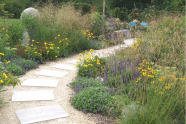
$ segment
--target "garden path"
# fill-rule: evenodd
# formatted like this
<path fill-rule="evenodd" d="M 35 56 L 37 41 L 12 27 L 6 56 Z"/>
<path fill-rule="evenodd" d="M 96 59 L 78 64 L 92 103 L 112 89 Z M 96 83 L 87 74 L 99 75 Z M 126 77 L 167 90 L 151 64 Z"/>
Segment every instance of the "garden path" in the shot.
<path fill-rule="evenodd" d="M 51 61 L 41 65 L 36 69 L 32 70 L 28 72 L 24 75 L 19 77 L 20 81 L 23 84 L 13 88 L 10 86 L 5 86 L 6 92 L 1 93 L 3 100 L 9 102 L 3 106 L 0 110 L 0 124 L 20 124 L 20 118 L 22 117 L 24 118 L 32 113 L 38 116 L 28 116 L 35 119 L 37 124 L 95 124 L 103 122 L 104 123 L 110 123 L 109 118 L 101 115 L 88 113 L 84 113 L 81 111 L 79 111 L 72 106 L 71 105 L 70 100 L 74 92 L 68 85 L 71 81 L 75 78 L 77 70 L 74 71 L 73 64 L 68 61 L 75 61 L 80 55 L 74 55 L 66 58 L 60 58 L 56 61 Z M 125 47 L 131 46 L 134 41 L 133 39 L 124 40 L 125 44 L 118 45 L 108 48 L 99 50 L 95 50 L 96 53 L 100 53 L 100 56 L 106 56 L 110 54 L 113 54 L 115 50 Z M 59 68 L 63 66 L 57 64 L 66 64 L 70 70 L 56 68 L 56 64 Z M 28 113 L 20 113 L 25 111 L 34 108 L 38 108 L 35 112 L 31 111 L 28 115 Z M 39 72 L 47 69 L 49 73 L 45 74 L 47 72 L 40 72 L 44 75 L 39 74 Z M 45 81 L 47 86 L 43 88 L 43 81 Z M 49 118 L 45 118 L 46 121 L 41 121 L 44 117 L 50 116 Z M 37 85 L 37 81 L 40 85 L 39 87 L 33 86 L 33 85 Z M 43 94 L 38 92 L 43 92 L 49 95 L 41 95 Z M 37 107 L 42 107 L 44 106 L 48 106 L 48 108 L 39 108 Z M 61 73 L 64 76 L 62 77 L 56 73 Z M 58 112 L 54 112 L 58 110 L 59 114 L 58 115 L 54 115 Z M 44 114 L 43 116 L 41 112 L 40 113 L 40 109 Z M 33 84 L 29 87 L 31 81 Z M 35 93 L 37 95 L 31 95 Z M 35 90 L 36 92 L 31 92 Z M 59 115 L 60 113 L 63 117 Z M 21 110 L 26 109 L 23 111 Z M 17 117 L 16 112 L 18 115 Z M 22 94 L 22 96 L 19 95 Z M 24 122 L 24 120 L 21 121 Z"/>

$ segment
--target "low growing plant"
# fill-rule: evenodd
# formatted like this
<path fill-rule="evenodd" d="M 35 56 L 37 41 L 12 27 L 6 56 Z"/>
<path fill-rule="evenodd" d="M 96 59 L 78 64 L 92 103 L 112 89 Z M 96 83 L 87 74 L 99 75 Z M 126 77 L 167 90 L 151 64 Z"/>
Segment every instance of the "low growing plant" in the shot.
<path fill-rule="evenodd" d="M 116 98 L 109 93 L 110 88 L 106 87 L 90 87 L 83 90 L 74 96 L 71 102 L 73 106 L 74 106 L 79 110 L 86 112 L 99 113 L 109 115 L 116 116 L 120 114 L 121 112 L 120 108 L 118 107 L 116 102 Z"/>
<path fill-rule="evenodd" d="M 70 84 L 72 88 L 73 88 L 76 93 L 77 93 L 89 87 L 102 87 L 103 86 L 102 82 L 98 79 L 91 78 L 79 77 L 76 79 L 74 79 L 76 80 L 70 83 Z"/>

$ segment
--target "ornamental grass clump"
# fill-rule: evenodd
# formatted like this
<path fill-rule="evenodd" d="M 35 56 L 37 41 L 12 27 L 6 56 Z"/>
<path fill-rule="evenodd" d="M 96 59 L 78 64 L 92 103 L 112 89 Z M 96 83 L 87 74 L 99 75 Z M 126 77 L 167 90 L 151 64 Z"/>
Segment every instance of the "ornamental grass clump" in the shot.
<path fill-rule="evenodd" d="M 142 35 L 142 42 L 138 45 L 138 49 L 136 49 L 134 53 L 143 55 L 143 57 L 153 62 L 158 65 L 163 66 L 176 67 L 177 71 L 178 69 L 179 71 L 182 76 L 185 75 L 185 68 L 184 61 L 185 45 L 184 41 L 185 31 L 184 26 L 185 28 L 185 17 L 184 17 L 180 15 L 175 15 L 174 19 L 173 16 L 167 17 L 160 17 L 163 19 L 158 18 L 157 20 L 150 22 L 151 27 L 150 27 L 148 32 L 146 34 Z"/>

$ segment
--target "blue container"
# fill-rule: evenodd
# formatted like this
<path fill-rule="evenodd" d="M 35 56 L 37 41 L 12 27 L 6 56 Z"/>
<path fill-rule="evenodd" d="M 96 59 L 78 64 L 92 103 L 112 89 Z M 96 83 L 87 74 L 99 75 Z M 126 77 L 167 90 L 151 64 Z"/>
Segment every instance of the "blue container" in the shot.
<path fill-rule="evenodd" d="M 129 25 L 136 25 L 136 22 L 129 22 Z"/>
<path fill-rule="evenodd" d="M 148 27 L 148 23 L 146 22 L 141 22 L 140 25 L 146 27 Z"/>

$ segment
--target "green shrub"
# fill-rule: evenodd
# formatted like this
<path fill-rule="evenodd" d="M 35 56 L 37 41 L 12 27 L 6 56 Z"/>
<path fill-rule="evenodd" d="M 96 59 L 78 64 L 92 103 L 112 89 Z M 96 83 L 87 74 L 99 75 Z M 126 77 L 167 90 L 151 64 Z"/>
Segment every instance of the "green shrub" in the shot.
<path fill-rule="evenodd" d="M 101 16 L 99 12 L 95 12 L 90 15 L 91 23 L 91 30 L 90 31 L 94 33 L 94 35 L 98 37 L 99 36 L 103 33 L 103 28 L 102 28 L 104 23 L 102 15 Z"/>
<path fill-rule="evenodd" d="M 103 85 L 99 79 L 89 78 L 82 77 L 78 77 L 76 80 L 70 83 L 71 87 L 73 88 L 76 93 L 77 93 L 85 89 L 85 88 L 92 87 L 101 87 Z"/>
<path fill-rule="evenodd" d="M 20 67 L 22 66 L 20 66 L 15 63 L 9 63 L 6 67 L 7 70 L 17 76 L 20 75 L 26 74 L 25 73 L 25 71 Z"/>
<path fill-rule="evenodd" d="M 119 115 L 121 112 L 120 108 L 118 107 L 116 102 L 114 101 L 117 99 L 108 92 L 110 89 L 107 87 L 89 87 L 80 92 L 76 95 L 73 98 L 71 102 L 73 106 L 74 106 L 79 110 L 86 112 L 90 112 L 97 113 L 105 114 L 115 116 Z"/>
<path fill-rule="evenodd" d="M 7 33 L 9 36 L 8 42 L 10 47 L 16 47 L 17 44 L 22 42 L 23 36 L 23 27 L 21 23 L 17 23 L 19 24 L 12 24 L 12 25 L 9 29 Z"/>
<path fill-rule="evenodd" d="M 37 63 L 33 61 L 29 60 L 21 59 L 23 58 L 17 58 L 19 59 L 14 59 L 9 63 L 15 63 L 20 66 L 22 66 L 20 67 L 25 69 L 25 71 L 27 71 L 33 69 L 37 67 Z"/>

